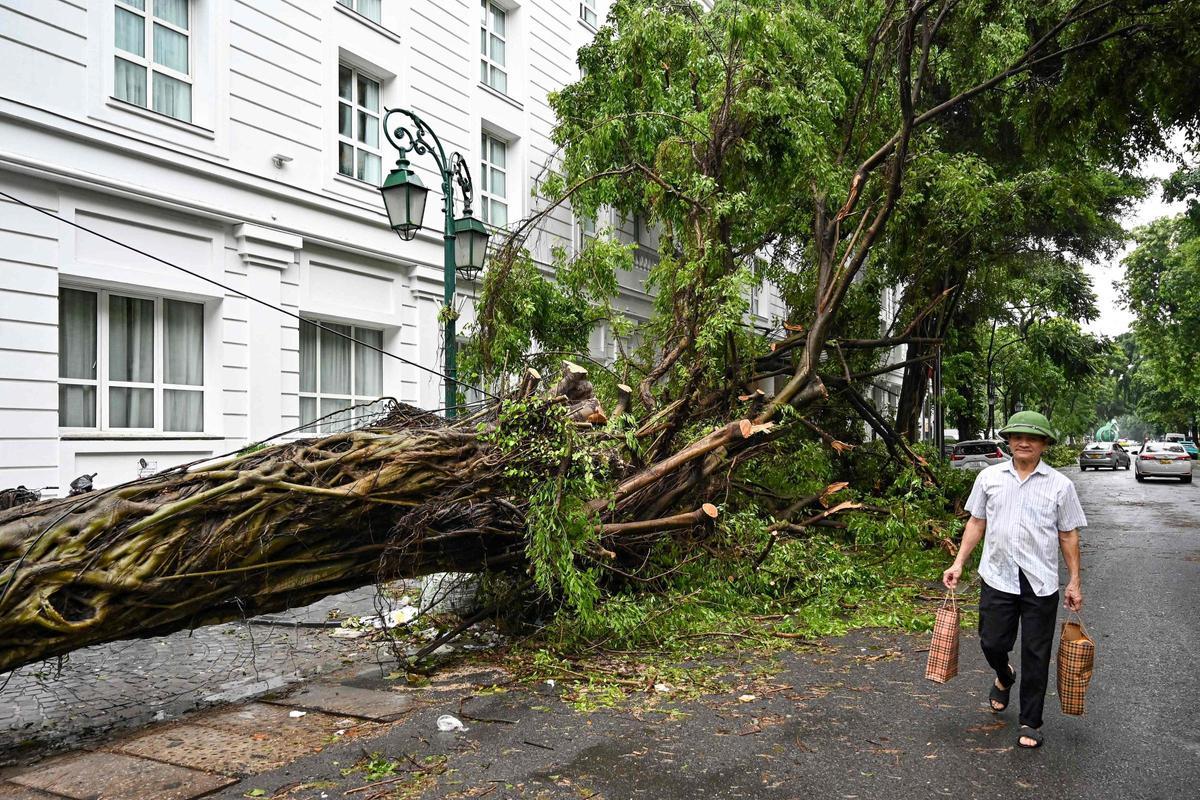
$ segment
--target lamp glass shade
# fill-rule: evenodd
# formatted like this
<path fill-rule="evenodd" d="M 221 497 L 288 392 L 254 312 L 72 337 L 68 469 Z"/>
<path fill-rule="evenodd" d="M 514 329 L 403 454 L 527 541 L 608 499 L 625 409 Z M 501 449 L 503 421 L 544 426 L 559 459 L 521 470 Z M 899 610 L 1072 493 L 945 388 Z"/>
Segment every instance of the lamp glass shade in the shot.
<path fill-rule="evenodd" d="M 416 174 L 409 170 L 407 160 L 401 159 L 390 173 L 380 189 L 391 226 L 403 240 L 412 240 L 422 225 L 428 190 Z"/>
<path fill-rule="evenodd" d="M 485 260 L 489 234 L 485 225 L 473 216 L 458 218 L 455 222 L 455 266 L 465 279 L 473 280 L 483 268 Z"/>

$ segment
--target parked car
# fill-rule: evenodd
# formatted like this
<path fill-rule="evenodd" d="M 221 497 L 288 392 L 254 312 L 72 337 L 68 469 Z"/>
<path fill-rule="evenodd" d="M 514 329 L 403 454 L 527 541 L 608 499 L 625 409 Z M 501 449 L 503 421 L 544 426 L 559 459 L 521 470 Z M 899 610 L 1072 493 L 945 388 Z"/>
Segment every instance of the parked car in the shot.
<path fill-rule="evenodd" d="M 1163 442 L 1179 443 L 1185 440 L 1186 436 L 1181 433 L 1166 433 L 1163 438 Z"/>
<path fill-rule="evenodd" d="M 971 440 L 958 443 L 954 447 L 950 455 L 951 467 L 959 469 L 981 470 L 992 465 L 1002 463 L 1011 459 L 1011 454 L 1008 450 L 1007 443 L 1002 440 Z"/>
<path fill-rule="evenodd" d="M 1102 467 L 1107 467 L 1115 470 L 1119 468 L 1130 469 L 1131 461 L 1130 456 L 1118 442 L 1090 442 L 1081 452 L 1079 458 L 1079 465 L 1082 472 L 1090 468 L 1098 469 Z"/>
<path fill-rule="evenodd" d="M 1200 459 L 1200 448 L 1198 448 L 1196 442 L 1189 440 L 1183 440 L 1180 444 L 1194 461 L 1195 460 Z"/>
<path fill-rule="evenodd" d="M 1191 483 L 1193 470 L 1192 459 L 1181 444 L 1170 442 L 1153 442 L 1147 444 L 1135 462 L 1135 479 L 1141 483 L 1148 477 L 1171 477 L 1178 478 L 1185 483 Z"/>

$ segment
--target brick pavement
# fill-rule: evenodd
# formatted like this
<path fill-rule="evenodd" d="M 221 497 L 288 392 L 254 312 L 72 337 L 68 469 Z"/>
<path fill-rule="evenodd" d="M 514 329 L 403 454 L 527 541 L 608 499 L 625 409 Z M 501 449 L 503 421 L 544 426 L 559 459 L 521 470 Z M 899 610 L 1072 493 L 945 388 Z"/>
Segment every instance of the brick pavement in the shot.
<path fill-rule="evenodd" d="M 193 800 L 225 787 L 244 797 L 248 780 L 336 746 L 341 753 L 384 732 L 419 709 L 432 719 L 430 705 L 450 709 L 465 689 L 472 690 L 510 676 L 490 669 L 448 670 L 425 687 L 412 687 L 391 680 L 382 664 L 362 668 L 351 667 L 263 701 L 250 701 L 187 714 L 180 721 L 149 725 L 138 731 L 117 733 L 89 744 L 87 748 L 52 757 L 31 766 L 0 769 L 0 800 Z"/>
<path fill-rule="evenodd" d="M 93 647 L 73 653 L 60 667 L 52 661 L 26 667 L 8 676 L 0 675 L 0 713 L 0 766 L 13 764 L 48 750 L 80 746 L 104 733 L 137 727 L 153 721 L 171 720 L 197 708 L 253 697 L 344 666 L 347 662 L 389 658 L 386 648 L 357 640 L 332 637 L 329 627 L 322 627 L 335 609 L 344 616 L 375 614 L 376 590 L 370 587 L 323 600 L 311 606 L 258 619 L 253 624 L 235 623 L 208 627 L 154 639 L 125 641 Z"/>

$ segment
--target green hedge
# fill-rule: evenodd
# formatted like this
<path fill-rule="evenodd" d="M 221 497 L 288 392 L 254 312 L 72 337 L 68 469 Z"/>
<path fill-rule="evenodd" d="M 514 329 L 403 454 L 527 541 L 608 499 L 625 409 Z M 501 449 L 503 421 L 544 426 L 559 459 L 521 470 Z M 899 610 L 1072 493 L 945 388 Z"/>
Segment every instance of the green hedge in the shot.
<path fill-rule="evenodd" d="M 1082 448 L 1081 446 L 1068 444 L 1057 444 L 1047 449 L 1043 455 L 1043 460 L 1051 466 L 1057 468 L 1077 464 Z"/>

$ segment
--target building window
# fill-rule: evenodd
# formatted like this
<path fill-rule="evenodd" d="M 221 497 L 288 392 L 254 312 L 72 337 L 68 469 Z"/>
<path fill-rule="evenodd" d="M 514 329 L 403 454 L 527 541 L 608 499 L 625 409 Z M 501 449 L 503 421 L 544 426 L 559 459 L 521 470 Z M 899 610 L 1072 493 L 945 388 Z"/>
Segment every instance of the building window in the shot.
<path fill-rule="evenodd" d="M 192 120 L 192 72 L 191 68 L 189 0 L 116 0 L 114 26 L 115 48 L 114 98 L 187 122 Z"/>
<path fill-rule="evenodd" d="M 596 5 L 596 0 L 580 0 L 579 7 L 579 16 L 582 21 L 590 27 L 595 28 L 597 20 Z"/>
<path fill-rule="evenodd" d="M 507 94 L 507 79 L 505 50 L 506 42 L 506 12 L 494 3 L 487 0 L 481 0 L 481 22 L 480 37 L 481 45 L 480 78 L 481 82 L 496 90 Z"/>
<path fill-rule="evenodd" d="M 379 330 L 321 321 L 320 326 L 304 320 L 300 326 L 300 421 L 303 426 L 331 414 L 330 418 L 322 421 L 319 429 L 322 433 L 346 429 L 354 426 L 350 406 L 373 402 L 382 394 L 382 357 L 383 332 Z"/>
<path fill-rule="evenodd" d="M 376 23 L 381 25 L 381 10 L 382 0 L 336 0 L 339 4 L 354 11 Z"/>
<path fill-rule="evenodd" d="M 481 136 L 481 180 L 480 193 L 483 221 L 497 228 L 507 227 L 508 221 L 507 186 L 507 143 L 485 132 Z"/>
<path fill-rule="evenodd" d="M 582 252 L 588 242 L 595 239 L 597 234 L 597 221 L 595 216 L 587 216 L 576 213 L 575 218 L 575 247 L 577 253 Z"/>
<path fill-rule="evenodd" d="M 380 129 L 380 83 L 353 68 L 339 64 L 338 143 L 338 173 L 378 186 L 381 180 Z"/>
<path fill-rule="evenodd" d="M 175 300 L 134 297 L 105 292 L 62 288 L 59 297 L 59 425 L 68 428 L 156 430 L 170 432 L 203 432 L 204 309 L 202 304 Z"/>
<path fill-rule="evenodd" d="M 635 238 L 636 244 L 640 247 L 652 250 L 657 250 L 659 242 L 659 235 L 657 230 L 653 224 L 643 215 L 639 214 L 634 216 L 635 228 Z"/>

